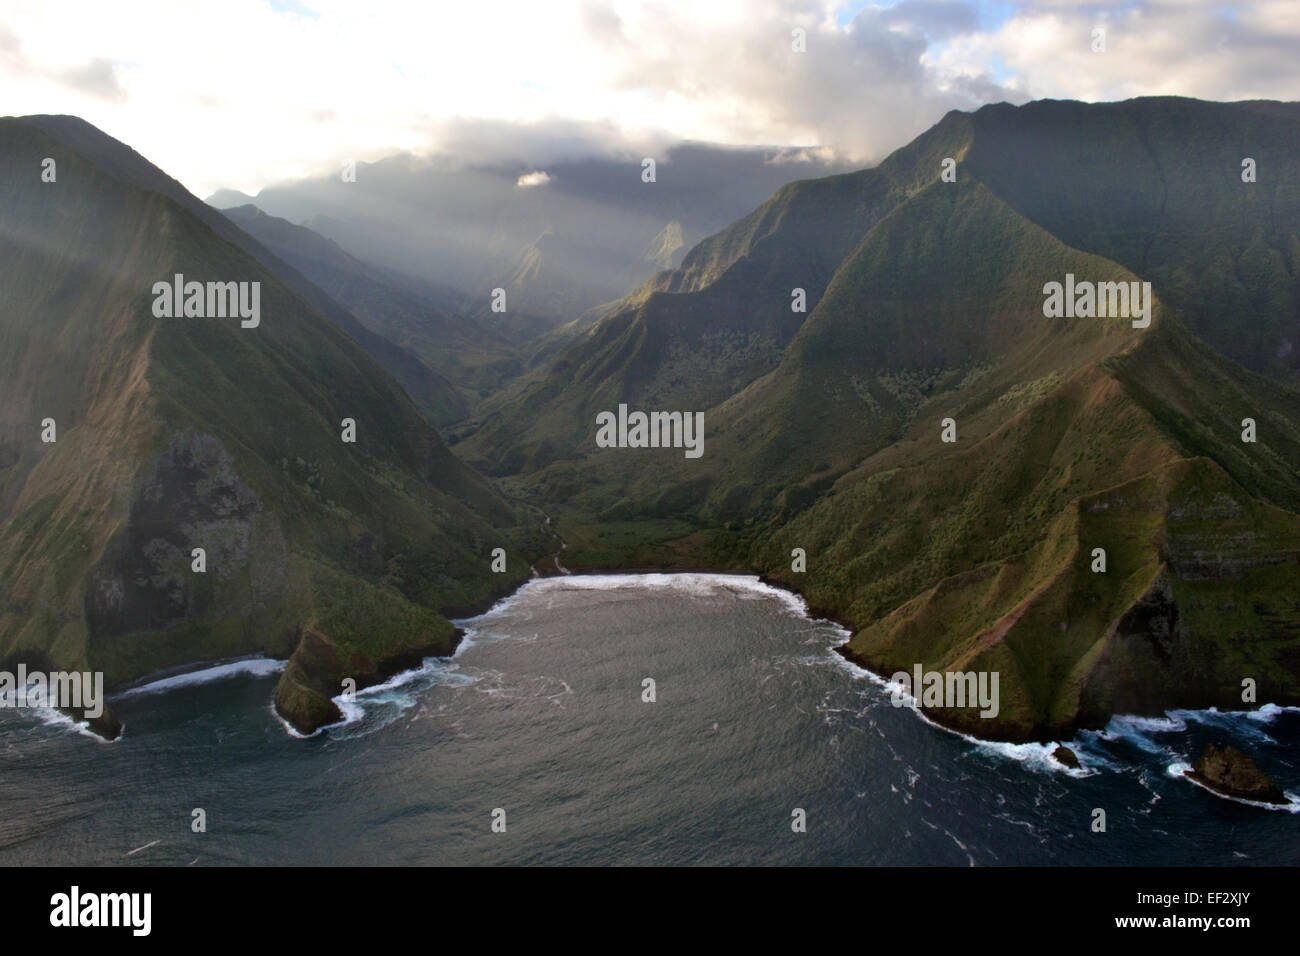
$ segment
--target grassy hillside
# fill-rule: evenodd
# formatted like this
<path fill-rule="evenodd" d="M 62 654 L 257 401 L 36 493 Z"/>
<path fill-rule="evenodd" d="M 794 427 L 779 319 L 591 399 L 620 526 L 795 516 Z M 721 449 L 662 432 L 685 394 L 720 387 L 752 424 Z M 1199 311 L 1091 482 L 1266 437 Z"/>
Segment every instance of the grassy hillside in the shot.
<path fill-rule="evenodd" d="M 1261 103 L 1224 104 L 1161 96 L 1106 105 L 1045 101 L 1014 108 L 1001 103 L 975 113 L 977 133 L 966 167 L 1019 212 L 1073 246 L 1112 259 L 1154 283 L 1163 298 L 1203 340 L 1236 362 L 1294 385 L 1300 382 L 1300 243 L 1295 235 L 1300 218 L 1300 121 L 1293 104 Z M 1242 159 L 1256 160 L 1256 182 L 1242 182 Z"/>
<path fill-rule="evenodd" d="M 460 448 L 557 515 L 568 567 L 748 567 L 796 589 L 855 629 L 847 653 L 876 670 L 999 670 L 1004 707 L 996 720 L 945 710 L 934 718 L 988 737 L 1051 738 L 1119 711 L 1157 712 L 1168 706 L 1240 705 L 1243 678 L 1257 680 L 1261 700 L 1300 703 L 1300 603 L 1293 592 L 1300 559 L 1300 404 L 1286 343 L 1295 341 L 1299 223 L 1280 181 L 1253 193 L 1239 180 L 1241 149 L 1278 175 L 1295 165 L 1296 116 L 1289 109 L 1158 99 L 1100 106 L 1042 103 L 953 115 L 872 171 L 786 187 L 752 215 L 697 248 L 496 402 Z M 595 448 L 595 414 L 621 402 L 636 408 L 705 411 L 705 456 L 689 461 L 677 450 Z M 1069 274 L 1094 282 L 1153 282 L 1152 325 L 1139 330 L 1126 318 L 1045 318 L 1043 285 Z M 771 336 L 761 355 L 745 340 L 712 349 L 721 335 L 758 329 Z M 807 316 L 789 313 L 790 288 L 810 290 Z M 942 158 L 957 160 L 956 182 L 940 180 Z M 941 421 L 954 419 L 957 442 L 941 441 Z M 1244 418 L 1257 422 L 1258 441 L 1242 442 Z M 806 551 L 807 571 L 791 570 L 793 549 Z M 1106 550 L 1106 571 L 1092 571 L 1095 548 Z"/>
<path fill-rule="evenodd" d="M 104 671 L 110 685 L 170 665 L 251 652 L 296 656 L 278 697 L 287 716 L 306 730 L 334 711 L 326 693 L 348 675 L 363 685 L 418 653 L 447 652 L 453 640 L 445 615 L 484 603 L 527 576 L 530 561 L 541 552 L 540 515 L 512 506 L 448 451 L 412 400 L 372 357 L 278 276 L 169 195 L 119 179 L 34 122 L 0 120 L 0 391 L 0 656 Z M 261 282 L 261 325 L 245 330 L 236 319 L 154 318 L 151 285 L 178 272 L 194 279 Z M 308 633 L 359 668 L 358 673 L 321 671 L 295 653 Z M 493 575 L 489 566 L 492 547 L 507 548 L 509 572 Z M 41 160 L 57 159 L 57 183 L 40 182 Z M 41 421 L 48 417 L 57 423 L 57 442 L 41 442 Z M 356 443 L 340 440 L 342 419 L 356 420 Z M 206 550 L 206 573 L 190 570 L 194 547 Z"/>
<path fill-rule="evenodd" d="M 961 155 L 968 143 L 969 118 L 955 112 L 928 133 L 888 158 L 877 168 L 826 179 L 795 182 L 785 186 L 753 213 L 691 250 L 678 269 L 660 275 L 627 298 L 565 348 L 488 402 L 474 425 L 457 430 L 462 455 L 494 475 L 534 469 L 571 455 L 589 439 L 588 424 L 597 412 L 625 402 L 698 409 L 716 405 L 775 367 L 809 312 L 813 311 L 842 261 L 866 231 L 927 184 L 943 156 Z M 792 311 L 792 289 L 804 290 L 807 312 Z"/>
<path fill-rule="evenodd" d="M 198 200 L 180 184 L 135 151 L 77 117 L 64 115 L 23 116 L 22 123 L 42 132 L 118 182 L 167 197 L 220 237 L 258 261 L 321 315 L 342 330 L 383 366 L 436 422 L 450 421 L 463 415 L 464 408 L 451 385 L 407 349 L 367 327 L 295 267 L 215 209 Z"/>

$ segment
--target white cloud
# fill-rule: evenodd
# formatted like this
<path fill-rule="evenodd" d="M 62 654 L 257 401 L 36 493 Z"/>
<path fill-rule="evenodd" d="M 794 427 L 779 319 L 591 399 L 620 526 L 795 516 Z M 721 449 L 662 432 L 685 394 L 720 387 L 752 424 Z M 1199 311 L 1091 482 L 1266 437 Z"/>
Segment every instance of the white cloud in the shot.
<path fill-rule="evenodd" d="M 933 0 L 867 3 L 826 0 L 737 0 L 653 2 L 618 0 L 479 1 L 457 7 L 392 0 L 227 0 L 219 5 L 192 0 L 7 0 L 0 16 L 0 77 L 8 111 L 76 113 L 128 143 L 203 196 L 221 186 L 255 192 L 266 183 L 336 168 L 344 159 L 374 160 L 401 150 L 454 152 L 466 146 L 465 129 L 492 130 L 498 140 L 511 140 L 513 124 L 523 124 L 518 148 L 555 152 L 542 140 L 556 127 L 578 131 L 564 148 L 624 148 L 683 139 L 734 144 L 832 146 L 854 159 L 876 160 L 953 109 L 1043 96 L 1097 100 L 1167 92 L 1217 99 L 1300 98 L 1300 3 L 1289 0 L 1226 4 L 1219 0 L 1142 0 L 1120 3 L 1032 0 L 1005 16 L 1002 4 Z M 1107 27 L 1107 54 L 1090 52 L 1090 30 Z M 791 51 L 790 30 L 807 30 L 807 53 Z M 550 157 L 530 154 L 515 157 L 537 168 Z"/>
<path fill-rule="evenodd" d="M 520 175 L 515 185 L 519 188 L 527 188 L 545 185 L 551 181 L 550 175 L 544 171 L 535 171 Z"/>

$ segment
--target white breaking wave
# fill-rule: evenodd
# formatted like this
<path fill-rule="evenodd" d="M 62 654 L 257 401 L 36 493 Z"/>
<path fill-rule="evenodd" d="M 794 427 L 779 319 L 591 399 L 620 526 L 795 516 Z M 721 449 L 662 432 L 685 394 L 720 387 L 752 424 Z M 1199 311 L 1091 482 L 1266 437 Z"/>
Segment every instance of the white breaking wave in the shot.
<path fill-rule="evenodd" d="M 24 717 L 34 718 L 43 726 L 77 733 L 101 743 L 109 744 L 121 739 L 122 733 L 114 740 L 108 740 L 89 729 L 89 721 L 75 719 L 67 714 L 45 704 L 26 697 L 25 693 L 17 692 L 0 696 L 0 711 L 15 714 L 20 720 Z M 123 732 L 126 725 L 122 725 Z"/>
<path fill-rule="evenodd" d="M 1267 703 L 1260 711 L 1221 711 L 1212 707 L 1205 710 L 1178 710 L 1169 712 L 1170 717 L 1177 719 L 1196 722 L 1203 725 L 1221 728 L 1250 739 L 1265 743 L 1274 743 L 1273 738 L 1262 728 L 1286 711 L 1296 711 L 1298 708 L 1289 708 Z"/>
<path fill-rule="evenodd" d="M 113 740 L 109 740 L 89 729 L 89 721 L 77 721 L 68 715 L 54 709 L 45 707 L 36 707 L 33 712 L 43 725 L 71 731 L 92 739 L 103 744 L 110 744 L 122 739 L 125 732 L 124 723 L 118 736 Z"/>
<path fill-rule="evenodd" d="M 243 675 L 259 677 L 276 674 L 284 670 L 289 662 L 261 657 L 228 662 L 155 680 L 113 695 L 109 699 L 118 699 L 147 694 L 168 692 L 179 688 L 207 683 Z"/>
<path fill-rule="evenodd" d="M 622 590 L 658 590 L 675 591 L 697 597 L 708 597 L 727 590 L 742 599 L 769 597 L 779 600 L 792 612 L 803 617 L 809 617 L 808 606 L 802 597 L 792 592 L 764 583 L 755 574 L 699 572 L 653 572 L 636 574 L 571 574 L 566 576 L 531 579 L 510 595 L 502 599 L 482 615 L 452 622 L 461 627 L 488 620 L 511 608 L 525 597 L 534 594 L 544 595 L 577 590 L 617 591 Z"/>
<path fill-rule="evenodd" d="M 1289 712 L 1300 713 L 1300 707 L 1288 706 L 1281 706 L 1270 703 L 1266 703 L 1256 710 L 1236 713 L 1244 713 L 1247 719 L 1266 723 L 1271 722 L 1284 713 Z"/>
<path fill-rule="evenodd" d="M 1072 744 L 1067 744 L 1080 760 L 1081 766 L 1077 769 L 1066 766 L 1053 756 L 1056 747 L 1062 745 L 1056 742 L 1042 743 L 1013 743 L 983 739 L 945 726 L 928 717 L 918 705 L 916 699 L 901 682 L 896 682 L 854 665 L 856 670 L 889 695 L 891 707 L 893 695 L 897 693 L 903 704 L 928 725 L 970 743 L 978 749 L 1024 765 L 1030 768 L 1063 773 L 1076 777 L 1090 776 L 1096 772 L 1086 764 L 1077 747 Z"/>
<path fill-rule="evenodd" d="M 1186 727 L 1185 722 L 1171 714 L 1161 717 L 1130 715 L 1115 715 L 1109 721 L 1105 732 L 1120 737 L 1136 736 L 1151 733 L 1171 733 L 1184 731 Z"/>
<path fill-rule="evenodd" d="M 369 686 L 359 690 L 349 698 L 344 694 L 333 698 L 343 716 L 341 720 L 318 728 L 313 734 L 305 735 L 296 731 L 281 718 L 281 722 L 293 736 L 305 738 L 329 731 L 334 736 L 362 724 L 368 714 L 379 714 L 372 727 L 366 729 L 366 733 L 382 728 L 416 706 L 420 692 L 435 686 L 446 685 L 458 686 L 478 682 L 479 676 L 461 672 L 454 660 L 466 643 L 463 638 L 452 658 L 427 657 L 420 666 L 400 672 L 382 683 Z"/>

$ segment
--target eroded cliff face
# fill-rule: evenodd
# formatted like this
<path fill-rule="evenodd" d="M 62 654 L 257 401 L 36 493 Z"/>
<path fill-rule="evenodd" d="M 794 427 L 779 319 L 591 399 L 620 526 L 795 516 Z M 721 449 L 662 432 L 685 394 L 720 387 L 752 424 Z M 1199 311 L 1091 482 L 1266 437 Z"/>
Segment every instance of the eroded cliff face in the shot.
<path fill-rule="evenodd" d="M 88 659 L 110 687 L 162 668 L 254 653 L 285 657 L 292 647 L 293 598 L 289 584 L 289 548 L 278 521 L 266 511 L 254 490 L 240 477 L 233 457 L 218 437 L 191 429 L 173 434 L 161 453 L 144 468 L 129 494 L 125 519 L 89 570 L 85 583 L 84 606 Z"/>
<path fill-rule="evenodd" d="M 1164 709 L 1214 706 L 1240 711 L 1264 702 L 1291 704 L 1300 701 L 1296 648 L 1300 633 L 1300 539 L 1295 516 L 1252 499 L 1206 463 L 1200 463 L 1170 499 L 1155 550 L 1161 570 L 1139 599 L 1131 604 L 1105 639 L 1079 700 L 1080 722 L 1098 726 L 1112 713 L 1157 713 Z"/>
<path fill-rule="evenodd" d="M 205 617 L 239 617 L 248 619 L 280 595 L 286 583 L 288 549 L 277 521 L 265 513 L 256 494 L 236 473 L 234 461 L 218 437 L 189 430 L 174 437 L 134 493 L 125 525 L 92 570 L 86 596 L 86 612 L 93 642 L 101 648 L 126 634 L 161 630 L 180 622 Z"/>
<path fill-rule="evenodd" d="M 355 336 L 357 321 L 269 251 L 128 148 L 74 117 L 0 118 L 0 515 L 0 657 L 48 663 L 53 669 L 101 671 L 108 690 L 156 671 L 253 653 L 288 659 L 309 630 L 339 649 L 343 665 L 363 680 L 420 648 L 441 648 L 454 630 L 441 610 L 475 606 L 527 577 L 540 515 L 509 502 L 453 454 L 412 399 Z M 215 315 L 157 315 L 149 289 L 176 275 L 258 289 L 259 321 L 252 325 Z M 59 164 L 58 189 L 25 174 L 47 156 Z M 505 574 L 489 568 L 496 546 L 510 554 Z M 355 423 L 355 434 L 341 434 L 343 420 Z"/>
<path fill-rule="evenodd" d="M 454 628 L 444 618 L 385 589 L 361 582 L 335 569 L 293 556 L 279 523 L 239 473 L 235 459 L 217 436 L 190 430 L 175 434 L 133 489 L 125 523 L 88 574 L 86 606 L 91 658 L 116 681 L 165 667 L 252 653 L 290 658 L 275 693 L 276 710 L 299 732 L 308 734 L 343 717 L 332 697 L 381 682 L 401 670 L 418 666 L 425 656 L 450 653 L 455 647 Z M 364 558 L 383 564 L 370 531 L 357 530 L 352 547 Z"/>
<path fill-rule="evenodd" d="M 1169 708 L 1249 709 L 1263 702 L 1300 703 L 1294 648 L 1300 635 L 1300 517 L 1255 499 L 1211 460 L 1174 458 L 1157 470 L 1076 501 L 1052 523 L 1046 536 L 1030 549 L 946 578 L 858 630 L 843 652 L 877 673 L 909 672 L 918 662 L 926 671 L 999 673 L 1001 695 L 997 715 L 986 719 L 974 708 L 935 707 L 926 711 L 935 721 L 982 738 L 1024 740 L 1065 739 L 1080 727 L 1103 728 L 1113 714 L 1158 714 Z"/>

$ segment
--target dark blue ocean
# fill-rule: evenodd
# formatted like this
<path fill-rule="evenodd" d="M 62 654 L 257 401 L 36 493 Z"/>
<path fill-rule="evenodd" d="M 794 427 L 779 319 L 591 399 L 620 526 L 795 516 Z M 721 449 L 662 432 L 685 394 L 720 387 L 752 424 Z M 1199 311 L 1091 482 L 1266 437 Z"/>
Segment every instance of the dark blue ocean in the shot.
<path fill-rule="evenodd" d="M 847 636 L 836 625 L 807 619 L 799 599 L 746 577 L 684 574 L 567 577 L 536 580 L 486 614 L 461 624 L 470 632 L 456 654 L 359 694 L 346 723 L 305 739 L 290 735 L 269 704 L 281 663 L 249 660 L 155 683 L 111 701 L 126 730 L 116 743 L 102 743 L 53 714 L 13 709 L 0 713 L 0 863 L 133 865 L 322 864 L 1055 864 L 1300 864 L 1300 712 L 1272 708 L 1250 715 L 1178 711 L 1157 719 L 1116 718 L 1103 733 L 1082 733 L 1071 743 L 1084 765 L 1070 772 L 1050 759 L 1051 746 L 984 744 L 935 728 L 831 650 Z M 1214 796 L 1178 775 L 1210 739 L 1242 748 L 1292 796 L 1293 808 L 1271 811 Z M 1106 833 L 1091 831 L 1094 807 L 1106 811 Z M 206 832 L 192 830 L 195 808 L 205 811 Z M 806 833 L 792 830 L 795 809 L 805 812 Z M 654 680 L 655 702 L 642 701 L 645 679 Z"/>

